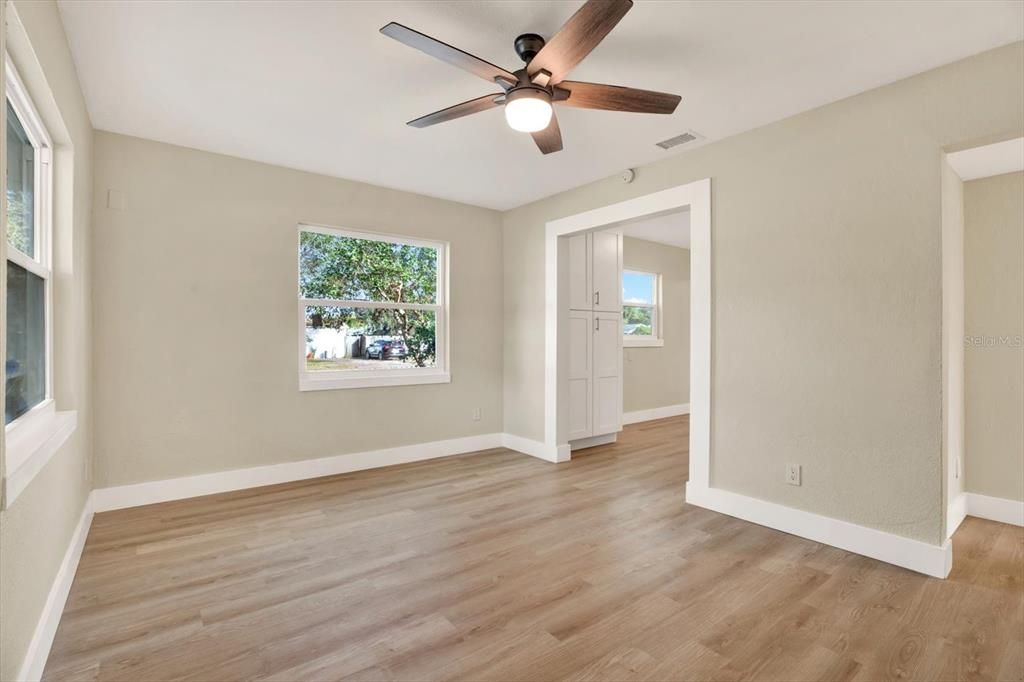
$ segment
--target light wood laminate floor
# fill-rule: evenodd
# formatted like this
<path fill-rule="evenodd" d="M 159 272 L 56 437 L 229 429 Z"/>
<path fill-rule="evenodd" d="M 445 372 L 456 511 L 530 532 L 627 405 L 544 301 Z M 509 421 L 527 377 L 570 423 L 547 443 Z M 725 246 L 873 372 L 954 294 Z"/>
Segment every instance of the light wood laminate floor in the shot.
<path fill-rule="evenodd" d="M 1024 529 L 968 517 L 955 537 L 955 572 L 944 582 L 685 504 L 687 417 L 628 426 L 617 444 L 594 448 L 557 467 L 506 449 L 96 515 L 43 679 L 50 680 L 522 680 L 592 679 L 597 680 L 1024 680 Z"/>

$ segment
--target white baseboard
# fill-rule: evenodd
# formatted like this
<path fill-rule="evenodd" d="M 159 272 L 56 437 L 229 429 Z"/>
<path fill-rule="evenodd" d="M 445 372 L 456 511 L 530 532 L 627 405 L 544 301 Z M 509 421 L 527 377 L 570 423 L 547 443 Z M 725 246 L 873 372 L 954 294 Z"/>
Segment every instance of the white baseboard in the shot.
<path fill-rule="evenodd" d="M 62 561 L 55 577 L 21 665 L 18 676 L 19 682 L 38 682 L 42 676 L 50 651 L 77 569 L 94 513 L 93 501 L 95 497 L 91 494 L 87 499 Z"/>
<path fill-rule="evenodd" d="M 199 496 L 295 481 L 462 454 L 504 446 L 503 434 L 492 433 L 480 435 L 322 458 L 240 469 L 98 489 L 94 491 L 96 512 L 107 511 Z"/>
<path fill-rule="evenodd" d="M 501 446 L 547 461 L 555 463 L 569 461 L 570 457 L 568 444 L 560 445 L 553 449 L 545 443 L 503 432 Z"/>
<path fill-rule="evenodd" d="M 623 424 L 630 424 L 653 420 L 682 415 L 690 413 L 690 403 L 685 404 L 678 404 L 643 410 L 628 412 L 623 413 Z"/>
<path fill-rule="evenodd" d="M 966 515 L 966 494 L 960 492 L 950 503 L 947 510 L 947 538 L 951 537 L 959 527 Z"/>
<path fill-rule="evenodd" d="M 870 528 L 719 489 L 695 486 L 688 483 L 686 489 L 686 501 L 691 504 L 876 559 L 935 577 L 945 578 L 952 567 L 952 543 L 947 539 L 942 546 L 934 545 Z"/>
<path fill-rule="evenodd" d="M 1020 501 L 983 495 L 975 493 L 965 493 L 966 501 L 966 511 L 967 515 L 1019 526 L 1024 526 L 1024 501 Z"/>

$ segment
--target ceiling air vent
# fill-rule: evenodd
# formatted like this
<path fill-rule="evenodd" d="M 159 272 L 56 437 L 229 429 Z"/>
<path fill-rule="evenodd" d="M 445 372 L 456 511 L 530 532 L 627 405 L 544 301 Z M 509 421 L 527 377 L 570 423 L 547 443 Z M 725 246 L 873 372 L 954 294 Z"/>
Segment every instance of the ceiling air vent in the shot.
<path fill-rule="evenodd" d="M 702 138 L 702 136 L 691 130 L 679 135 L 657 143 L 657 145 L 663 149 L 667 150 L 677 146 L 685 144 Z"/>

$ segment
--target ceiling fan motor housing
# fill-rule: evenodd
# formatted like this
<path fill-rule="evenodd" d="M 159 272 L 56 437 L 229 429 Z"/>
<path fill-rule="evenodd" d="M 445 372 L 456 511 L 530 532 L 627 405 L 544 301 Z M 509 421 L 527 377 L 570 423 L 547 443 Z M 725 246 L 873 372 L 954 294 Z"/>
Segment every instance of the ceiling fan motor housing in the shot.
<path fill-rule="evenodd" d="M 532 33 L 520 34 L 515 40 L 514 45 L 515 51 L 523 61 L 528 63 L 544 46 L 545 42 L 544 38 L 537 34 Z"/>

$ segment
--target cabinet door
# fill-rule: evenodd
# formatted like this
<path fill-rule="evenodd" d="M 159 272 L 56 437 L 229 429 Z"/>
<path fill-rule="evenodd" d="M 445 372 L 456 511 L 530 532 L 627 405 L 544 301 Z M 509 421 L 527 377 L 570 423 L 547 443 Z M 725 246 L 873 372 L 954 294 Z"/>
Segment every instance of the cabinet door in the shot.
<path fill-rule="evenodd" d="M 569 354 L 568 363 L 568 392 L 569 411 L 568 441 L 593 436 L 593 316 L 591 312 L 569 310 L 568 333 Z"/>
<path fill-rule="evenodd" d="M 620 313 L 594 312 L 593 351 L 593 435 L 600 435 L 620 431 L 622 427 L 622 318 Z"/>
<path fill-rule="evenodd" d="M 589 234 L 579 234 L 568 238 L 569 307 L 576 310 L 591 310 L 593 306 L 591 275 L 591 243 Z"/>
<path fill-rule="evenodd" d="M 613 312 L 621 311 L 622 301 L 622 235 L 605 231 L 592 233 L 592 278 L 594 310 Z"/>

